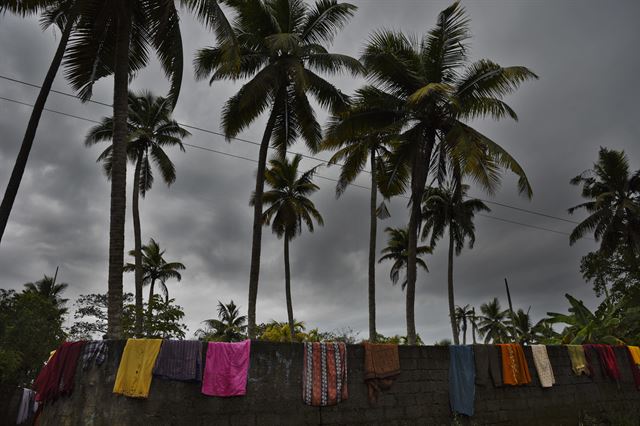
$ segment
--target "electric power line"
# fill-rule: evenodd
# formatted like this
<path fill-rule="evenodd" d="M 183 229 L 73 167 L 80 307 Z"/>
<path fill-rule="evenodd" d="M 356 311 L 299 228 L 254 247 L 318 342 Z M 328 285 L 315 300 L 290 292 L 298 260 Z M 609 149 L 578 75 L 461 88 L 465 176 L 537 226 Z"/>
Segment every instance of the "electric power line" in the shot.
<path fill-rule="evenodd" d="M 498 217 L 481 214 L 479 216 L 504 222 L 536 229 L 563 235 L 570 235 L 570 233 L 566 232 L 524 223 Z M 183 143 L 183 145 L 193 148 L 202 150 L 252 162 L 257 164 L 257 160 L 243 156 L 229 153 L 206 147 L 187 143 Z M 75 115 L 68 113 L 47 108 L 44 108 L 45 111 L 92 123 L 99 124 L 99 121 L 88 118 Z M 20 101 L 13 99 L 0 96 L 0 100 L 1 100 L 33 108 L 35 106 L 29 103 Z M 333 182 L 337 182 L 339 180 L 319 175 L 315 175 L 319 178 Z M 368 190 L 372 188 L 363 185 L 351 184 L 352 186 Z M 411 198 L 405 195 L 401 195 L 402 198 L 408 199 Z"/>
<path fill-rule="evenodd" d="M 560 221 L 578 225 L 580 222 L 538 211 L 514 206 L 499 202 L 481 198 L 473 197 L 483 202 L 509 209 Z M 222 137 L 227 139 L 224 133 L 185 123 L 179 123 L 181 126 L 202 132 Z M 316 161 L 323 165 L 328 165 L 329 161 L 325 159 L 287 150 L 286 152 L 291 154 L 300 155 L 304 158 Z M 0 74 L 1 79 L 35 88 L 41 88 L 41 86 L 6 76 Z M 239 137 L 231 137 L 230 139 L 260 147 L 260 143 Z M 75 94 L 52 89 L 51 92 L 76 99 L 78 98 Z M 88 102 L 111 108 L 111 104 L 90 99 L 89 98 Z M 363 172 L 370 174 L 369 170 L 364 169 Z M 339 163 L 334 164 L 338 166 L 343 166 Z M 274 149 L 270 147 L 268 149 Z"/>

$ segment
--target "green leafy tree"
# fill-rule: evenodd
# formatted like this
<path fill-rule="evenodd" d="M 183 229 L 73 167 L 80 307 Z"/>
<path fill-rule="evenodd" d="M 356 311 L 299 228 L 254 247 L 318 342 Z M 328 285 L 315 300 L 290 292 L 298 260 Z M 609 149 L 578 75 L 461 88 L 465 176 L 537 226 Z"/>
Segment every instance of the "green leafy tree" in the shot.
<path fill-rule="evenodd" d="M 186 269 L 185 265 L 179 262 L 167 262 L 164 258 L 165 250 L 162 250 L 157 242 L 152 237 L 148 244 L 142 246 L 142 257 L 143 285 L 149 285 L 148 311 L 147 318 L 151 315 L 155 284 L 158 283 L 165 297 L 165 301 L 169 302 L 168 289 L 166 285 L 168 280 L 174 279 L 180 282 L 182 277 L 179 271 Z M 124 268 L 124 272 L 135 272 L 135 264 L 127 263 Z M 135 257 L 135 249 L 128 253 Z"/>
<path fill-rule="evenodd" d="M 448 231 L 449 242 L 448 253 L 448 288 L 449 312 L 454 343 L 459 344 L 458 332 L 456 328 L 453 274 L 454 251 L 456 256 L 460 255 L 467 240 L 469 249 L 472 249 L 475 242 L 475 229 L 474 220 L 476 212 L 491 211 L 481 200 L 467 197 L 468 186 L 454 181 L 446 188 L 428 188 L 425 193 L 422 205 L 422 219 L 423 225 L 422 236 L 423 240 L 429 239 L 432 247 L 445 235 L 445 231 Z M 465 324 L 467 317 L 465 313 Z"/>
<path fill-rule="evenodd" d="M 200 329 L 196 331 L 196 336 L 201 339 L 206 340 L 232 342 L 244 340 L 246 337 L 246 315 L 240 315 L 240 311 L 232 300 L 227 304 L 218 301 L 217 311 L 218 319 L 208 319 L 203 322 L 207 329 Z"/>
<path fill-rule="evenodd" d="M 314 221 L 321 226 L 325 224 L 322 217 L 309 197 L 320 188 L 312 180 L 317 168 L 312 169 L 300 174 L 299 166 L 302 159 L 302 155 L 295 155 L 292 160 L 276 158 L 270 161 L 270 168 L 265 171 L 265 180 L 271 189 L 265 192 L 262 197 L 266 208 L 263 214 L 263 222 L 265 226 L 271 226 L 273 233 L 284 240 L 285 291 L 289 326 L 291 335 L 295 336 L 291 290 L 291 280 L 289 246 L 291 240 L 302 233 L 303 223 L 310 232 L 314 232 Z M 252 204 L 256 202 L 256 196 L 251 199 Z"/>
<path fill-rule="evenodd" d="M 41 0 L 16 0 L 8 1 L 0 1 L 0 15 L 7 11 L 24 16 L 41 13 L 40 21 L 44 30 L 54 26 L 59 28 L 61 32 L 61 37 L 54 55 L 33 107 L 16 161 L 13 168 L 0 208 L 0 243 L 1 241 L 20 185 L 35 138 L 40 119 L 49 94 L 67 48 L 68 42 L 76 21 L 78 12 L 78 2 L 74 0 L 61 1 Z"/>
<path fill-rule="evenodd" d="M 351 133 L 365 129 L 386 128 L 395 125 L 402 129 L 398 137 L 399 142 L 394 151 L 395 170 L 410 168 L 410 207 L 406 302 L 407 334 L 410 344 L 415 342 L 415 289 L 417 266 L 418 233 L 421 219 L 421 202 L 430 170 L 438 171 L 436 177 L 442 178 L 447 164 L 459 171 L 461 175 L 467 175 L 491 194 L 500 182 L 502 169 L 510 170 L 518 176 L 519 191 L 530 196 L 532 192 L 524 171 L 512 156 L 496 143 L 467 124 L 471 120 L 486 117 L 497 119 L 517 117 L 515 113 L 502 99 L 516 90 L 523 81 L 538 77 L 524 66 L 504 67 L 485 59 L 469 64 L 468 57 L 469 20 L 463 7 L 457 2 L 439 14 L 436 26 L 422 37 L 408 36 L 402 33 L 386 30 L 378 31 L 372 35 L 366 45 L 361 59 L 371 84 L 359 90 L 356 96 L 367 100 L 369 112 L 356 114 L 343 121 L 340 131 L 345 139 Z"/>
<path fill-rule="evenodd" d="M 29 387 L 44 363 L 48 359 L 49 353 L 53 350 L 65 339 L 66 335 L 62 327 L 64 320 L 64 316 L 59 307 L 53 299 L 37 291 L 29 290 L 18 293 L 12 290 L 0 289 L 0 383 L 17 386 Z"/>
<path fill-rule="evenodd" d="M 132 212 L 134 229 L 135 285 L 136 304 L 137 310 L 136 325 L 138 332 L 142 333 L 143 303 L 142 291 L 143 283 L 141 229 L 139 207 L 139 196 L 145 197 L 147 192 L 152 188 L 154 177 L 152 162 L 156 165 L 164 182 L 169 186 L 176 180 L 176 168 L 164 148 L 177 147 L 184 152 L 182 140 L 191 134 L 179 125 L 171 116 L 173 106 L 170 99 L 155 96 L 149 92 L 129 93 L 129 111 L 128 115 L 129 139 L 127 146 L 127 154 L 129 159 L 135 166 L 133 177 L 132 204 Z M 100 124 L 90 129 L 85 141 L 86 145 L 90 146 L 103 142 L 111 142 L 113 138 L 113 118 L 103 118 Z M 98 157 L 98 161 L 102 161 L 107 178 L 111 178 L 113 145 L 109 145 Z"/>
<path fill-rule="evenodd" d="M 483 303 L 480 308 L 481 314 L 478 325 L 478 331 L 481 336 L 484 336 L 484 343 L 502 343 L 508 341 L 508 332 L 506 324 L 508 313 L 507 311 L 502 309 L 497 298 L 495 298 L 487 303 Z"/>
<path fill-rule="evenodd" d="M 387 246 L 380 251 L 382 255 L 378 261 L 380 263 L 387 261 L 394 261 L 390 271 L 390 278 L 394 286 L 399 282 L 401 271 L 407 267 L 408 257 L 408 232 L 407 228 L 397 228 L 387 227 L 385 230 L 388 236 Z M 420 257 L 432 253 L 432 249 L 427 246 L 418 246 L 418 253 Z M 417 261 L 419 266 L 428 272 L 428 268 L 424 260 L 418 257 Z M 401 282 L 401 288 L 404 290 L 407 285 L 407 277 Z"/>
<path fill-rule="evenodd" d="M 273 320 L 267 324 L 262 325 L 259 329 L 261 329 L 258 339 L 261 340 L 277 342 L 304 342 L 309 341 L 309 335 L 305 332 L 306 328 L 304 322 L 299 322 L 294 319 L 294 333 L 292 334 L 289 322 L 280 322 Z M 319 341 L 315 333 L 311 341 Z"/>
<path fill-rule="evenodd" d="M 513 338 L 523 344 L 531 344 L 534 339 L 534 326 L 528 311 L 524 312 L 522 309 L 518 309 L 506 322 L 509 329 L 515 330 L 516 336 Z"/>
<path fill-rule="evenodd" d="M 222 115 L 222 127 L 227 138 L 233 138 L 258 118 L 263 112 L 268 111 L 268 118 L 260 146 L 254 196 L 254 209 L 248 307 L 248 332 L 250 337 L 255 337 L 256 317 L 255 313 L 259 278 L 262 226 L 264 179 L 269 143 L 283 156 L 286 148 L 300 137 L 311 151 L 317 151 L 321 140 L 321 129 L 308 98 L 310 93 L 324 109 L 336 110 L 346 106 L 347 98 L 335 87 L 316 72 L 332 74 L 347 70 L 355 75 L 363 70 L 361 64 L 350 56 L 329 53 L 325 47 L 348 21 L 356 9 L 353 5 L 332 0 L 318 0 L 312 5 L 300 0 L 249 0 L 229 2 L 236 17 L 233 27 L 237 42 L 239 56 L 229 54 L 228 39 L 218 37 L 218 45 L 200 50 L 195 60 L 196 78 L 210 77 L 211 82 L 224 79 L 250 79 L 226 102 Z"/>
<path fill-rule="evenodd" d="M 109 297 L 109 337 L 120 338 L 122 334 L 124 248 L 125 244 L 126 190 L 126 174 L 128 135 L 128 103 L 129 81 L 149 62 L 149 51 L 155 51 L 161 67 L 170 81 L 169 97 L 173 106 L 178 101 L 183 71 L 183 53 L 177 2 L 154 0 L 113 0 L 106 3 L 101 0 L 82 0 L 75 30 L 71 36 L 65 59 L 66 75 L 72 86 L 84 100 L 90 98 L 94 83 L 105 76 L 113 75 L 113 125 L 112 144 L 109 249 L 108 291 Z M 217 0 L 180 0 L 180 4 L 193 11 L 220 36 L 225 37 L 230 33 L 229 26 Z"/>

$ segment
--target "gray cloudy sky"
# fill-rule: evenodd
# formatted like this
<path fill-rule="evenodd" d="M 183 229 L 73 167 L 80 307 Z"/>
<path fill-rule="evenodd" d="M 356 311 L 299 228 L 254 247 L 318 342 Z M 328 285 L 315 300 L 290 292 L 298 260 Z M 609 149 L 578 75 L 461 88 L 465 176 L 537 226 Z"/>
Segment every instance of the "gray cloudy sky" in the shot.
<path fill-rule="evenodd" d="M 593 164 L 599 145 L 627 151 L 634 168 L 640 167 L 637 75 L 640 4 L 634 1 L 520 1 L 463 0 L 472 20 L 472 59 L 490 58 L 503 65 L 526 65 L 540 75 L 540 80 L 528 83 L 508 100 L 520 116 L 520 122 L 477 122 L 476 126 L 510 151 L 524 167 L 534 187 L 534 200 L 519 198 L 511 175 L 492 200 L 567 218 L 566 209 L 580 201 L 578 188 L 569 185 L 569 179 Z M 101 148 L 84 149 L 83 138 L 92 123 L 45 112 L 14 209 L 0 249 L 0 288 L 18 288 L 60 267 L 60 279 L 70 284 L 67 296 L 106 291 L 109 185 L 95 160 Z M 183 261 L 187 267 L 181 283 L 169 282 L 171 296 L 184 307 L 191 334 L 203 319 L 214 317 L 217 300 L 234 300 L 246 312 L 252 211 L 247 202 L 254 183 L 255 163 L 187 147 L 187 153 L 173 152 L 179 179 L 170 189 L 158 182 L 141 205 L 143 239 L 156 238 L 167 251 L 166 259 Z M 515 307 L 531 310 L 536 319 L 549 310 L 565 310 L 564 293 L 569 292 L 593 305 L 597 302 L 579 274 L 579 258 L 595 246 L 587 240 L 570 247 L 566 236 L 481 217 L 477 218 L 477 245 L 455 260 L 456 303 L 478 305 L 498 295 L 505 306 L 503 278 L 509 277 Z M 349 326 L 367 335 L 368 191 L 351 187 L 339 201 L 334 198 L 334 183 L 318 179 L 321 189 L 314 199 L 325 218 L 325 227 L 292 242 L 293 301 L 296 318 L 325 330 Z M 417 33 L 427 32 L 448 1 L 353 0 L 360 7 L 352 21 L 336 39 L 332 50 L 358 56 L 369 33 L 382 27 Z M 40 31 L 37 19 L 23 20 L 7 15 L 0 17 L 0 74 L 40 85 L 60 34 Z M 227 82 L 213 84 L 194 81 L 191 64 L 195 50 L 216 40 L 186 13 L 182 21 L 186 68 L 182 94 L 174 115 L 182 122 L 218 131 L 221 105 L 240 85 Z M 446 303 L 446 250 L 442 246 L 427 260 L 431 273 L 418 275 L 416 310 L 418 332 L 427 343 L 449 336 Z M 282 243 L 265 229 L 257 320 L 286 319 Z M 4 191 L 31 109 L 0 100 L 0 187 Z M 385 334 L 405 334 L 403 292 L 388 281 L 389 264 L 377 267 L 379 331 Z M 221 137 L 195 131 L 186 142 L 257 159 L 257 147 L 240 142 L 226 143 Z M 94 119 L 110 114 L 109 109 L 51 93 L 47 107 Z M 492 216 L 567 232 L 573 225 L 492 205 Z M 155 62 L 135 80 L 132 87 L 164 93 L 168 87 Z M 0 79 L 0 96 L 33 103 L 38 90 Z M 407 220 L 404 199 L 392 202 L 392 216 L 379 227 L 403 225 Z M 110 102 L 111 81 L 100 82 L 93 99 Z M 349 94 L 363 82 L 342 76 L 332 79 Z M 259 120 L 241 136 L 258 141 L 265 121 Z M 53 86 L 59 90 L 70 91 L 61 74 Z M 125 276 L 125 290 L 133 292 L 133 275 Z M 128 216 L 127 249 L 132 248 L 131 220 Z M 337 170 L 325 169 L 319 174 L 335 178 Z M 382 246 L 386 237 L 380 233 L 377 246 Z M 357 183 L 367 185 L 366 174 Z"/>

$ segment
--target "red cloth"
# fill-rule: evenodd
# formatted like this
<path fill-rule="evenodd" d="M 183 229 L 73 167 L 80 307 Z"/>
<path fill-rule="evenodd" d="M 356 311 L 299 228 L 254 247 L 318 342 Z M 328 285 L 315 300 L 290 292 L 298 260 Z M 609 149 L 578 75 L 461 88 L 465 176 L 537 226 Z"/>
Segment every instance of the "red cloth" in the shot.
<path fill-rule="evenodd" d="M 640 365 L 636 364 L 636 363 L 633 357 L 629 348 L 627 348 L 627 353 L 635 385 L 638 390 L 640 390 Z"/>
<path fill-rule="evenodd" d="M 594 372 L 588 348 L 596 351 L 603 374 L 616 382 L 620 380 L 621 375 L 617 363 L 616 357 L 612 347 L 608 345 L 596 344 L 588 344 L 584 345 L 585 350 L 585 356 L 589 365 L 589 369 Z"/>
<path fill-rule="evenodd" d="M 82 341 L 78 342 L 65 342 L 60 345 L 53 356 L 41 371 L 33 384 L 36 392 L 36 401 L 43 402 L 52 401 L 63 395 L 68 395 L 72 393 L 74 386 L 75 371 L 85 342 Z"/>

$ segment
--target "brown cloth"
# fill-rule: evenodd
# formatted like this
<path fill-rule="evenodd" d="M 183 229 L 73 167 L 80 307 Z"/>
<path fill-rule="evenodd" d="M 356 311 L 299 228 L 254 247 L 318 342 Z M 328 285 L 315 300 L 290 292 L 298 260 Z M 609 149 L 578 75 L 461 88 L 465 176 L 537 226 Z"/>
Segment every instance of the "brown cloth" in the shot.
<path fill-rule="evenodd" d="M 476 372 L 476 383 L 478 386 L 487 387 L 492 384 L 495 387 L 503 387 L 501 354 L 498 347 L 494 345 L 488 345 L 474 344 L 473 346 Z"/>
<path fill-rule="evenodd" d="M 400 368 L 398 350 L 398 346 L 390 344 L 378 344 L 364 343 L 364 380 L 368 388 L 368 396 L 370 404 L 376 404 L 380 391 L 389 389 L 392 385 L 397 377 L 400 373 Z"/>

